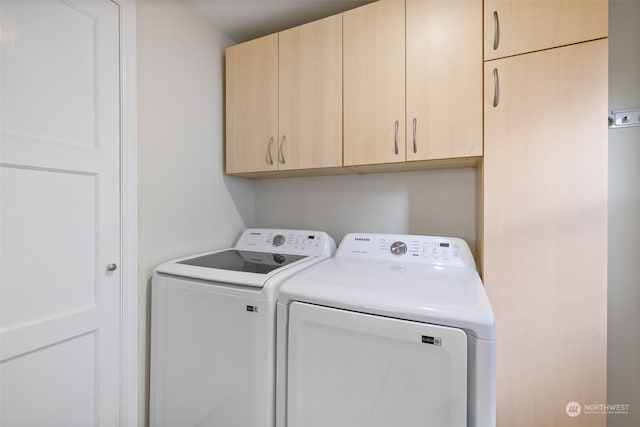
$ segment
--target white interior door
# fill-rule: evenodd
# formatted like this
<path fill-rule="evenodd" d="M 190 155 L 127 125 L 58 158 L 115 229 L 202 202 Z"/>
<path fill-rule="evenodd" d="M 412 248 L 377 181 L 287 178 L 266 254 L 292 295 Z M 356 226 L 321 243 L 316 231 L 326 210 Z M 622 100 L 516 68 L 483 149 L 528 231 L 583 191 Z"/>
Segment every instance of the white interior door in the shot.
<path fill-rule="evenodd" d="M 120 375 L 120 270 L 109 271 L 108 264 L 119 265 L 120 247 L 119 154 L 119 5 L 107 0 L 72 0 L 4 1 L 0 3 L 0 94 L 0 223 L 0 422 L 1 426 L 24 425 L 118 425 L 120 415 L 119 381 Z"/>
<path fill-rule="evenodd" d="M 295 302 L 290 306 L 289 319 L 287 374 L 287 427 L 387 427 L 392 426 L 413 427 L 462 427 L 467 425 L 466 413 L 467 379 L 467 337 L 464 330 L 364 314 Z"/>

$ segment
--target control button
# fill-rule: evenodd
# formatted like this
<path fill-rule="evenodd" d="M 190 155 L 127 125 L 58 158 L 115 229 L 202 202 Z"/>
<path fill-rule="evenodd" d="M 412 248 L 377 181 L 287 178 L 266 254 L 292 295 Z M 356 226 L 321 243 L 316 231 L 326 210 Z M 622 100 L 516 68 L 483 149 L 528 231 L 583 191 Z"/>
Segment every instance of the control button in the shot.
<path fill-rule="evenodd" d="M 285 242 L 285 236 L 280 234 L 278 234 L 273 238 L 272 243 L 275 247 L 283 245 Z"/>
<path fill-rule="evenodd" d="M 398 241 L 397 241 L 393 243 L 392 244 L 390 248 L 391 253 L 395 255 L 404 255 L 407 251 L 407 246 L 404 242 Z"/>

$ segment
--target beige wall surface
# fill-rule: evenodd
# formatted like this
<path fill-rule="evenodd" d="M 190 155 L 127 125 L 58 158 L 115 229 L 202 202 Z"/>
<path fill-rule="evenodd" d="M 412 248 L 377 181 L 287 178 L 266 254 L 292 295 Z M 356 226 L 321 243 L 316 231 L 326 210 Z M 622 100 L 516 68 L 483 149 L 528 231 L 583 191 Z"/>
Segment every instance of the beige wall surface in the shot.
<path fill-rule="evenodd" d="M 150 277 L 155 266 L 170 259 L 233 245 L 240 232 L 254 223 L 254 184 L 250 180 L 223 176 L 223 50 L 233 42 L 214 28 L 212 24 L 177 2 L 137 2 L 138 95 L 139 269 L 139 426 L 146 426 L 148 399 L 148 331 Z"/>
<path fill-rule="evenodd" d="M 628 404 L 630 413 L 626 415 L 609 414 L 608 427 L 623 427 L 640 426 L 640 262 L 640 163 L 640 127 L 609 129 L 609 235 L 608 302 L 608 393 L 607 400 L 609 404 Z M 640 109 L 640 50 L 637 45 L 640 38 L 640 0 L 611 0 L 610 4 L 609 47 L 609 109 Z"/>
<path fill-rule="evenodd" d="M 451 236 L 465 238 L 475 255 L 476 237 L 476 170 L 471 168 L 411 172 L 288 179 L 269 179 L 256 182 L 256 223 L 263 227 L 286 227 L 318 229 L 330 233 L 337 243 L 349 232 L 403 233 Z"/>

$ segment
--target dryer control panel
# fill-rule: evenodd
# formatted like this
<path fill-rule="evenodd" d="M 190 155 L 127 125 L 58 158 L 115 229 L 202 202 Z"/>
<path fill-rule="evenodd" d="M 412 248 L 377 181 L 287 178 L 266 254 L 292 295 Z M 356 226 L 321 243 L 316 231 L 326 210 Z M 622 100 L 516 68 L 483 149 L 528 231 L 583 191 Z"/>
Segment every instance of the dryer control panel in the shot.
<path fill-rule="evenodd" d="M 334 241 L 327 233 L 318 231 L 278 229 L 261 229 L 253 228 L 245 230 L 236 245 L 234 249 L 259 252 L 291 254 L 313 256 L 327 255 L 332 256 L 335 252 L 336 246 Z"/>
<path fill-rule="evenodd" d="M 352 233 L 345 236 L 338 249 L 336 257 L 350 257 L 419 263 L 423 264 L 475 268 L 475 263 L 469 247 L 465 241 L 459 238 L 430 236 L 360 233 Z"/>

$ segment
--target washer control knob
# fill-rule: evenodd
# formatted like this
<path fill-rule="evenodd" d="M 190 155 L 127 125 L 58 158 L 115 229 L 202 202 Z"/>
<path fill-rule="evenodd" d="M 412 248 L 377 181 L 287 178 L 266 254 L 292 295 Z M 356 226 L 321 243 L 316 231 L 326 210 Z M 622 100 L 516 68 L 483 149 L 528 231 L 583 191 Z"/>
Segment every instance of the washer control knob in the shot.
<path fill-rule="evenodd" d="M 390 250 L 393 255 L 402 255 L 406 254 L 407 250 L 407 246 L 404 242 L 398 241 L 395 242 L 391 244 Z"/>
<path fill-rule="evenodd" d="M 286 239 L 284 235 L 279 234 L 275 236 L 272 241 L 273 246 L 277 247 L 282 245 L 284 244 Z"/>

